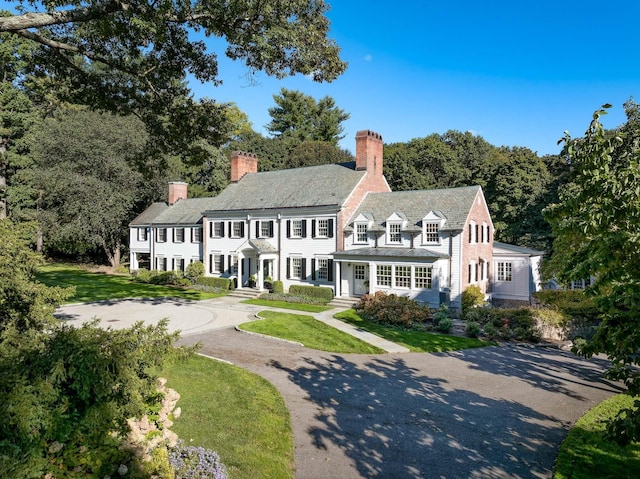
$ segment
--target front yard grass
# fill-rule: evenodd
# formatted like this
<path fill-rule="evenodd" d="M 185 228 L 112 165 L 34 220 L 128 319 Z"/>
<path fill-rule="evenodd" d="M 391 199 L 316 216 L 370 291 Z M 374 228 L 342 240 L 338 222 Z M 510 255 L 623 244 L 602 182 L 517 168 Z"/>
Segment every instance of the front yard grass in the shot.
<path fill-rule="evenodd" d="M 335 314 L 335 318 L 377 335 L 395 343 L 406 347 L 413 352 L 440 352 L 481 347 L 494 344 L 492 343 L 472 338 L 462 337 L 418 331 L 414 331 L 391 327 L 368 321 L 363 319 L 352 309 Z"/>
<path fill-rule="evenodd" d="M 267 335 L 302 343 L 306 347 L 329 352 L 344 353 L 377 354 L 385 352 L 378 348 L 329 326 L 317 320 L 311 316 L 271 311 L 263 311 L 258 314 L 263 320 L 244 323 L 238 327 L 243 330 Z"/>
<path fill-rule="evenodd" d="M 170 297 L 195 300 L 202 300 L 222 296 L 218 293 L 211 293 L 190 289 L 185 289 L 174 287 L 146 284 L 133 282 L 129 276 L 95 273 L 84 270 L 76 266 L 63 264 L 53 264 L 43 266 L 36 276 L 37 280 L 49 286 L 59 286 L 64 287 L 75 286 L 76 290 L 75 295 L 67 299 L 65 303 L 73 303 L 90 302 L 113 299 Z"/>
<path fill-rule="evenodd" d="M 633 406 L 633 398 L 627 395 L 617 395 L 599 404 L 586 413 L 582 418 L 577 421 L 560 448 L 556 464 L 555 479 L 627 479 L 640 477 L 640 443 L 632 443 L 622 448 L 616 443 L 605 439 L 605 420 L 612 417 L 621 409 Z"/>
<path fill-rule="evenodd" d="M 171 429 L 188 445 L 201 446 L 216 451 L 225 465 L 230 479 L 270 479 L 275 478 L 290 479 L 294 478 L 294 445 L 289 413 L 279 392 L 265 379 L 235 366 L 201 356 L 195 356 L 187 360 L 168 364 L 157 374 L 168 379 L 167 386 L 176 390 L 182 396 L 176 406 L 181 408 L 181 414 Z"/>
<path fill-rule="evenodd" d="M 327 306 L 303 303 L 290 302 L 279 300 L 273 300 L 257 298 L 243 301 L 243 303 L 262 306 L 266 306 L 275 308 L 295 310 L 299 311 L 315 313 L 326 311 L 333 308 Z"/>

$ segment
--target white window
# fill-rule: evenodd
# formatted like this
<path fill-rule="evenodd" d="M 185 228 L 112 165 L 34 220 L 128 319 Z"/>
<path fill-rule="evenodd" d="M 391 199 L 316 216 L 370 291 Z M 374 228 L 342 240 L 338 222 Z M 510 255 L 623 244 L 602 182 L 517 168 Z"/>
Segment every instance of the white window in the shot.
<path fill-rule="evenodd" d="M 432 267 L 421 266 L 417 266 L 414 268 L 415 280 L 415 288 L 420 289 L 431 289 L 432 285 Z"/>
<path fill-rule="evenodd" d="M 174 228 L 173 231 L 173 242 L 176 243 L 180 243 L 184 242 L 184 228 Z"/>
<path fill-rule="evenodd" d="M 410 288 L 411 284 L 411 266 L 395 266 L 395 286 L 399 288 Z"/>
<path fill-rule="evenodd" d="M 513 280 L 512 273 L 512 269 L 513 267 L 511 262 L 498 262 L 497 267 L 497 280 L 500 281 L 510 282 Z"/>
<path fill-rule="evenodd" d="M 236 255 L 231 255 L 231 261 L 230 270 L 232 275 L 237 275 L 238 273 L 238 256 Z"/>
<path fill-rule="evenodd" d="M 302 257 L 291 257 L 290 265 L 291 265 L 290 277 L 296 279 L 301 279 L 302 277 Z"/>
<path fill-rule="evenodd" d="M 183 272 L 184 270 L 184 259 L 182 258 L 173 258 L 172 263 L 173 261 L 172 268 L 173 270 Z"/>
<path fill-rule="evenodd" d="M 193 227 L 191 230 L 191 242 L 194 243 L 198 243 L 202 242 L 202 228 L 200 227 Z"/>
<path fill-rule="evenodd" d="M 477 241 L 478 228 L 475 222 L 471 221 L 468 226 L 468 239 L 469 243 L 476 243 Z"/>
<path fill-rule="evenodd" d="M 224 271 L 224 255 L 220 254 L 209 254 L 209 267 L 210 273 L 219 274 Z"/>
<path fill-rule="evenodd" d="M 392 280 L 391 271 L 391 265 L 377 265 L 376 270 L 376 281 L 378 286 L 391 286 L 391 278 Z"/>
<path fill-rule="evenodd" d="M 362 244 L 363 243 L 367 243 L 368 241 L 368 225 L 365 223 L 359 223 L 357 224 L 356 225 L 356 243 Z"/>
<path fill-rule="evenodd" d="M 215 237 L 219 238 L 224 236 L 224 222 L 218 221 L 211 223 L 210 233 L 210 237 Z"/>
<path fill-rule="evenodd" d="M 231 236 L 235 238 L 240 238 L 244 236 L 244 222 L 240 221 L 233 221 L 232 224 L 232 234 Z"/>
<path fill-rule="evenodd" d="M 329 262 L 327 258 L 317 258 L 316 261 L 316 278 L 320 280 L 328 280 L 328 266 Z"/>
<path fill-rule="evenodd" d="M 147 228 L 145 227 L 141 228 L 137 228 L 137 237 L 138 241 L 147 241 Z"/>
<path fill-rule="evenodd" d="M 261 221 L 260 224 L 260 237 L 262 238 L 266 238 L 273 237 L 273 221 Z"/>
<path fill-rule="evenodd" d="M 167 232 L 166 228 L 158 228 L 156 231 L 156 241 L 160 243 L 166 242 L 167 236 Z"/>
<path fill-rule="evenodd" d="M 439 242 L 439 223 L 435 222 L 430 223 L 425 223 L 424 227 L 425 243 L 438 244 Z"/>
<path fill-rule="evenodd" d="M 317 230 L 316 232 L 316 236 L 319 237 L 325 237 L 323 238 L 329 237 L 329 220 L 327 219 L 318 219 L 316 223 Z"/>
<path fill-rule="evenodd" d="M 292 220 L 291 223 L 291 237 L 297 238 L 301 238 L 303 235 L 303 224 L 302 220 Z"/>
<path fill-rule="evenodd" d="M 468 266 L 468 281 L 469 283 L 473 283 L 477 282 L 478 276 L 478 265 L 475 261 L 471 261 Z"/>
<path fill-rule="evenodd" d="M 388 243 L 401 243 L 401 224 L 399 223 L 390 223 L 387 228 L 388 228 Z"/>
<path fill-rule="evenodd" d="M 157 257 L 156 260 L 156 270 L 161 271 L 166 271 L 167 267 L 167 259 L 164 257 Z"/>

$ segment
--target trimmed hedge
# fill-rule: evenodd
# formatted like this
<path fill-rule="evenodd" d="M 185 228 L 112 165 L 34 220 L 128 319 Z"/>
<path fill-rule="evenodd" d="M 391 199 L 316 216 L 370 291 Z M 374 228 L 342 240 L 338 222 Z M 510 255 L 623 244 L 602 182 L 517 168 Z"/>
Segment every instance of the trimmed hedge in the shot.
<path fill-rule="evenodd" d="M 284 286 L 282 281 L 281 281 L 275 280 L 277 281 L 273 281 L 272 286 L 274 295 L 275 294 L 280 294 L 284 293 Z"/>
<path fill-rule="evenodd" d="M 226 290 L 234 289 L 232 287 L 234 283 L 232 278 L 224 278 L 203 276 L 196 279 L 196 284 L 199 285 L 211 287 Z"/>
<path fill-rule="evenodd" d="M 289 287 L 289 293 L 291 294 L 310 297 L 330 301 L 333 299 L 333 289 L 326 287 L 313 286 L 299 285 L 293 285 Z"/>

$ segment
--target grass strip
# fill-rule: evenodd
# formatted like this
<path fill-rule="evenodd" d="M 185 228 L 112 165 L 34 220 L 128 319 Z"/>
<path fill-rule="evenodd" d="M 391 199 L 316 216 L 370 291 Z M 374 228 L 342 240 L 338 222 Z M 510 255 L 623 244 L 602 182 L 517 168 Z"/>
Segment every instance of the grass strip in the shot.
<path fill-rule="evenodd" d="M 329 326 L 317 320 L 311 316 L 271 311 L 263 311 L 258 314 L 265 319 L 242 324 L 238 327 L 244 330 L 289 340 L 299 342 L 310 348 L 324 351 L 340 353 L 377 354 L 385 352 L 384 351 L 363 341 Z"/>
<path fill-rule="evenodd" d="M 299 311 L 317 313 L 326 311 L 333 308 L 327 306 L 302 303 L 297 303 L 278 300 L 260 299 L 249 299 L 242 302 L 249 304 L 284 309 L 295 310 Z"/>
<path fill-rule="evenodd" d="M 358 315 L 353 308 L 336 314 L 335 318 L 377 335 L 395 343 L 406 347 L 413 352 L 440 352 L 481 347 L 494 344 L 492 343 L 472 338 L 454 336 L 418 331 L 414 331 L 391 327 L 365 320 Z"/>
<path fill-rule="evenodd" d="M 167 385 L 180 393 L 181 397 L 177 405 L 181 410 L 181 414 L 171 429 L 188 445 L 201 446 L 216 451 L 227 468 L 230 479 L 270 479 L 275 478 L 290 479 L 294 478 L 294 446 L 289 413 L 279 392 L 264 379 L 241 368 L 200 356 L 196 356 L 186 361 L 166 365 L 159 374 L 168 379 Z"/>
<path fill-rule="evenodd" d="M 38 281 L 49 286 L 59 286 L 64 287 L 75 286 L 76 290 L 75 295 L 67 299 L 65 303 L 78 303 L 127 298 L 146 298 L 169 297 L 194 300 L 201 300 L 219 297 L 221 293 L 209 293 L 197 290 L 167 286 L 136 283 L 128 276 L 89 272 L 75 266 L 60 264 L 42 266 L 36 277 Z"/>
<path fill-rule="evenodd" d="M 632 443 L 622 448 L 616 443 L 605 438 L 606 420 L 615 416 L 620 409 L 633 406 L 633 397 L 621 394 L 604 401 L 587 412 L 582 418 L 577 421 L 560 448 L 556 464 L 555 479 L 617 479 L 636 478 L 640 477 L 640 443 Z"/>

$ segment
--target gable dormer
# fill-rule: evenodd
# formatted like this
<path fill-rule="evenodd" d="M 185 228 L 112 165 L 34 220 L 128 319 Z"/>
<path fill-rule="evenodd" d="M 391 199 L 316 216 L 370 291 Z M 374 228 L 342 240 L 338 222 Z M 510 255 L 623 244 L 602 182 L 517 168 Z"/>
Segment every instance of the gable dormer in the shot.
<path fill-rule="evenodd" d="M 386 238 L 386 244 L 402 244 L 402 231 L 406 228 L 407 224 L 407 218 L 403 213 L 399 212 L 395 212 L 385 220 Z"/>
<path fill-rule="evenodd" d="M 446 221 L 446 217 L 440 211 L 431 211 L 422 218 L 422 244 L 429 244 L 433 245 L 440 244 L 441 238 L 440 232 Z"/>
<path fill-rule="evenodd" d="M 353 242 L 355 244 L 368 244 L 369 238 L 369 231 L 373 225 L 374 221 L 373 215 L 366 213 L 362 213 L 355 218 L 353 222 L 353 231 L 354 235 Z"/>

